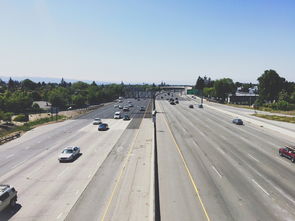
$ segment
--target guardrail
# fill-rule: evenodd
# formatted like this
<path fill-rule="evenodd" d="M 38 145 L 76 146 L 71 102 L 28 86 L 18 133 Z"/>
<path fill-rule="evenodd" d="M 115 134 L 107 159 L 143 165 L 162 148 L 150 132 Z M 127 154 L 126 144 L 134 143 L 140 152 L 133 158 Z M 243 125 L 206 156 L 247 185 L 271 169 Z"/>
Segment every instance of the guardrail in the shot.
<path fill-rule="evenodd" d="M 13 135 L 8 136 L 1 138 L 0 139 L 0 145 L 12 140 L 17 138 L 20 137 L 20 132 L 19 132 L 17 133 L 16 133 Z"/>

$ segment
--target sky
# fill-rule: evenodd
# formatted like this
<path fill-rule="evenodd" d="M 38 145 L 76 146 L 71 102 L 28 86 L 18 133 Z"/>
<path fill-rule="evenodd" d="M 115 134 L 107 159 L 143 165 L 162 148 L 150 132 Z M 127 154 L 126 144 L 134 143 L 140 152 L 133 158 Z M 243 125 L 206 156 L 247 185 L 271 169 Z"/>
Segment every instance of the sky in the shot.
<path fill-rule="evenodd" d="M 205 75 L 214 79 L 227 77 L 240 82 L 256 82 L 257 78 L 267 69 L 275 69 L 280 76 L 295 82 L 295 1 L 291 0 L 156 0 L 104 0 L 0 0 L 0 76 L 12 77 L 38 77 L 65 78 L 81 80 L 91 80 L 108 82 L 145 83 L 156 83 L 165 82 L 169 84 L 195 84 L 197 77 Z"/>

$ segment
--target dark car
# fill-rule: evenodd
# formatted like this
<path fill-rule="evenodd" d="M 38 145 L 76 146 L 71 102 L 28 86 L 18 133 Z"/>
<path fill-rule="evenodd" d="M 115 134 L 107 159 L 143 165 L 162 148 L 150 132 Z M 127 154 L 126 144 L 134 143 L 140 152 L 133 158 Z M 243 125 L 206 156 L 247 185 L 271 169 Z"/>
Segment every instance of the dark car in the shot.
<path fill-rule="evenodd" d="M 170 101 L 170 102 L 171 105 L 175 105 L 175 102 L 174 101 Z"/>
<path fill-rule="evenodd" d="M 233 119 L 232 123 L 236 124 L 237 125 L 243 125 L 243 121 L 241 119 L 237 118 L 235 119 Z"/>
<path fill-rule="evenodd" d="M 189 108 L 193 108 L 195 107 L 191 104 L 190 103 Z"/>
<path fill-rule="evenodd" d="M 177 104 L 179 104 L 179 101 L 177 100 L 174 102 Z"/>
<path fill-rule="evenodd" d="M 199 108 L 203 108 L 203 105 L 201 104 L 198 105 Z"/>
<path fill-rule="evenodd" d="M 130 119 L 129 115 L 124 115 L 123 120 L 128 121 L 126 120 L 130 120 Z"/>
<path fill-rule="evenodd" d="M 285 146 L 284 148 L 280 148 L 279 151 L 279 155 L 290 159 L 291 161 L 291 162 L 295 163 L 295 146 Z"/>
<path fill-rule="evenodd" d="M 99 131 L 105 131 L 109 129 L 108 124 L 104 123 L 103 123 L 99 125 L 98 128 Z"/>

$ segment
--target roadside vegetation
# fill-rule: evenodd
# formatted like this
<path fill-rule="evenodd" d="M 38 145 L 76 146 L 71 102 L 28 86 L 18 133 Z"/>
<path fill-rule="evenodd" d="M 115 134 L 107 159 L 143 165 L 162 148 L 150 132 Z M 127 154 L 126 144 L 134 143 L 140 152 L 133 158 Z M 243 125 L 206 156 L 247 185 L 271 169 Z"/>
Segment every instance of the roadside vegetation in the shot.
<path fill-rule="evenodd" d="M 274 70 L 265 70 L 263 74 L 262 74 L 257 78 L 258 84 L 234 82 L 229 78 L 225 78 L 213 80 L 209 77 L 204 76 L 204 77 L 199 76 L 195 86 L 196 94 L 207 99 L 211 101 L 228 104 L 233 106 L 246 108 L 285 114 L 295 115 L 295 82 L 288 81 L 284 78 L 280 77 L 278 73 Z M 244 94 L 246 102 L 239 104 L 243 102 L 230 101 L 227 99 L 231 96 L 235 97 L 237 93 Z M 246 95 L 253 99 L 247 99 Z"/>
<path fill-rule="evenodd" d="M 36 127 L 37 126 L 45 124 L 52 122 L 61 121 L 66 119 L 66 117 L 61 115 L 57 115 L 57 118 L 56 116 L 44 118 L 33 121 L 27 122 L 20 126 L 16 126 L 5 129 L 7 130 L 2 130 L 0 133 L 0 137 L 9 136 L 7 135 L 13 134 L 19 132 L 25 132 L 30 130 Z"/>
<path fill-rule="evenodd" d="M 10 78 L 8 82 L 0 80 L 0 135 L 5 135 L 17 131 L 26 131 L 30 129 L 34 126 L 48 122 L 52 120 L 51 118 L 46 118 L 31 122 L 28 121 L 30 114 L 46 113 L 51 111 L 50 108 L 54 106 L 54 111 L 56 110 L 60 111 L 77 109 L 112 101 L 116 99 L 120 96 L 126 96 L 132 94 L 137 97 L 140 92 L 159 90 L 155 85 L 146 84 L 136 85 L 126 85 L 122 82 L 121 84 L 97 84 L 94 81 L 90 84 L 80 81 L 72 83 L 61 79 L 60 83 L 33 82 L 29 78 L 22 81 L 17 81 Z M 48 105 L 47 108 L 42 108 L 34 101 L 42 101 Z M 24 122 L 24 126 L 17 126 L 13 124 L 15 123 L 19 125 Z M 19 124 L 15 122 L 22 122 Z M 59 118 L 63 118 L 60 115 Z"/>
<path fill-rule="evenodd" d="M 272 115 L 256 114 L 251 114 L 254 116 L 270 120 L 283 121 L 281 122 L 295 123 L 295 117 L 280 116 L 276 115 Z"/>

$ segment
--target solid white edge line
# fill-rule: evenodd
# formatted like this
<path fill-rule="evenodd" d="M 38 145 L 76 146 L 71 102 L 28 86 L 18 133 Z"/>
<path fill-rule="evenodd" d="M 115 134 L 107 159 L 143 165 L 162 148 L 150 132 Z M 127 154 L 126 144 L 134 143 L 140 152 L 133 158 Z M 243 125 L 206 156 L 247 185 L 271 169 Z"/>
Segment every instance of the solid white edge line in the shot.
<path fill-rule="evenodd" d="M 56 219 L 62 218 L 60 217 L 64 214 L 62 213 L 60 213 L 57 217 Z"/>
<path fill-rule="evenodd" d="M 11 167 L 11 169 L 13 169 L 19 166 L 25 162 L 26 160 L 23 161 Z"/>
<path fill-rule="evenodd" d="M 253 179 L 252 178 L 252 182 L 256 184 L 266 195 L 270 196 L 270 194 L 262 187 Z"/>
<path fill-rule="evenodd" d="M 259 160 L 254 157 L 250 154 L 247 155 L 257 162 L 261 162 Z"/>
<path fill-rule="evenodd" d="M 14 156 L 14 154 L 11 154 L 7 156 L 6 159 L 8 159 Z"/>
<path fill-rule="evenodd" d="M 65 173 L 69 168 L 70 167 L 66 167 L 61 173 L 56 176 L 59 177 Z"/>
<path fill-rule="evenodd" d="M 220 178 L 222 178 L 222 176 L 214 166 L 212 166 L 212 169 L 217 173 Z"/>

